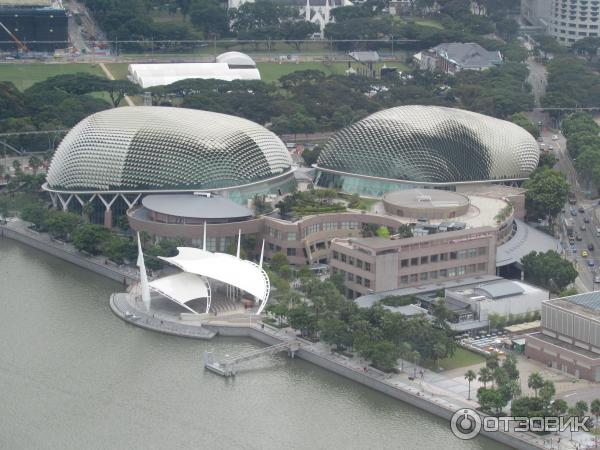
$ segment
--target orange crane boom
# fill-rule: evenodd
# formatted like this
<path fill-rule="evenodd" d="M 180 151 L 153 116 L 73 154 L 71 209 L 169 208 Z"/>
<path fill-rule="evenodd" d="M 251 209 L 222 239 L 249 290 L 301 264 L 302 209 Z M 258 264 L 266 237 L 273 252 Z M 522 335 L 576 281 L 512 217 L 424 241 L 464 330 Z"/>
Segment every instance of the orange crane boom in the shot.
<path fill-rule="evenodd" d="M 9 35 L 15 43 L 17 46 L 19 52 L 26 52 L 28 51 L 28 47 L 15 36 L 1 21 L 0 23 L 0 27 L 4 29 Z"/>

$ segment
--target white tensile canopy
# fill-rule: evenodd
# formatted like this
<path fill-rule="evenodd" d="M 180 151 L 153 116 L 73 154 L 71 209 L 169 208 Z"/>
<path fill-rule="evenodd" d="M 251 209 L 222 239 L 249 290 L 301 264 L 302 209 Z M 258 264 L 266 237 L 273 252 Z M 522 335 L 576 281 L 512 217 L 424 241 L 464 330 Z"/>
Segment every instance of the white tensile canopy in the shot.
<path fill-rule="evenodd" d="M 207 298 L 208 301 L 210 294 L 208 283 L 200 276 L 186 272 L 182 272 L 177 274 L 168 276 L 154 280 L 149 283 L 149 288 L 154 291 L 162 295 L 196 314 L 196 312 L 187 306 L 186 303 L 195 299 L 202 298 Z"/>
<path fill-rule="evenodd" d="M 232 67 L 227 63 L 165 63 L 161 64 L 130 64 L 128 70 L 128 78 L 133 82 L 144 88 L 148 88 L 156 86 L 168 85 L 182 80 L 199 78 L 200 79 L 216 79 L 228 81 L 237 80 L 261 80 L 260 73 L 256 67 Z"/>
<path fill-rule="evenodd" d="M 270 289 L 270 283 L 266 272 L 258 265 L 250 261 L 243 260 L 235 256 L 223 253 L 215 253 L 196 248 L 184 247 L 178 247 L 179 254 L 173 257 L 158 257 L 161 259 L 189 273 L 216 280 L 240 289 L 261 300 L 261 304 L 257 313 L 260 314 L 266 305 Z"/>

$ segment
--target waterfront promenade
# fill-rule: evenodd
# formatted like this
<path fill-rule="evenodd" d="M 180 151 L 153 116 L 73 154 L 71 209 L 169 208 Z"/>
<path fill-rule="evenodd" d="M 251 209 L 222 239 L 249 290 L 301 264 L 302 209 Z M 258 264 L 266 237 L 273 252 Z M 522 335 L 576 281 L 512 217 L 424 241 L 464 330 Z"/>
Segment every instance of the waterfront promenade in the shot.
<path fill-rule="evenodd" d="M 408 379 L 408 374 L 413 374 L 413 367 L 407 364 L 403 373 L 390 375 L 369 367 L 368 362 L 359 358 L 348 358 L 331 352 L 330 347 L 323 343 L 314 343 L 305 341 L 297 356 L 316 365 L 448 420 L 456 410 L 466 407 L 475 408 L 477 404 L 449 390 L 442 388 L 433 381 L 437 374 L 425 370 L 425 378 L 412 381 Z M 249 314 L 235 314 L 208 318 L 201 327 L 176 320 L 169 320 L 146 313 L 139 307 L 133 308 L 131 303 L 126 300 L 127 294 L 116 294 L 111 297 L 111 308 L 118 316 L 135 325 L 148 329 L 173 335 L 195 338 L 208 339 L 215 335 L 245 337 L 250 337 L 266 345 L 271 345 L 297 338 L 293 330 L 280 330 L 261 323 L 261 317 Z M 50 240 L 47 236 L 27 229 L 23 222 L 15 221 L 6 226 L 0 226 L 0 234 L 19 241 L 110 278 L 119 277 L 127 277 L 130 281 L 134 279 L 138 271 L 122 270 L 118 267 L 107 270 L 102 258 L 87 258 L 65 244 Z M 484 433 L 487 437 L 515 448 L 524 449 L 552 448 L 563 450 L 587 447 L 571 442 L 565 438 L 559 444 L 556 437 L 542 437 L 521 433 Z"/>

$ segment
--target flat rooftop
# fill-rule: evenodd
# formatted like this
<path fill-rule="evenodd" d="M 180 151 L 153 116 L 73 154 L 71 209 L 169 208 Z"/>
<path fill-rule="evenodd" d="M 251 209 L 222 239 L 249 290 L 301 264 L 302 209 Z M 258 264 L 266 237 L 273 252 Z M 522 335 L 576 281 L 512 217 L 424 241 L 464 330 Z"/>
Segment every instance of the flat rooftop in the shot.
<path fill-rule="evenodd" d="M 29 8 L 34 7 L 46 8 L 51 7 L 60 7 L 60 1 L 54 0 L 0 0 L 0 7 L 25 7 Z"/>
<path fill-rule="evenodd" d="M 142 200 L 142 205 L 148 210 L 167 215 L 180 217 L 206 219 L 240 219 L 253 216 L 252 211 L 245 207 L 225 198 L 216 196 L 207 197 L 199 195 L 186 194 L 158 195 L 147 195 Z"/>
<path fill-rule="evenodd" d="M 426 284 L 416 287 L 401 288 L 364 295 L 359 297 L 355 300 L 356 304 L 360 307 L 368 308 L 378 301 L 385 297 L 392 296 L 398 296 L 403 297 L 405 296 L 425 294 L 430 292 L 434 292 L 440 289 L 446 289 L 478 284 L 498 280 L 502 280 L 502 278 L 495 275 L 483 275 L 474 277 L 467 277 L 455 280 L 450 280 L 438 283 Z"/>
<path fill-rule="evenodd" d="M 469 205 L 469 198 L 464 195 L 449 191 L 434 189 L 408 189 L 390 192 L 383 196 L 383 200 L 395 205 L 400 206 L 417 209 L 419 208 L 428 209 L 439 207 L 459 207 Z"/>
<path fill-rule="evenodd" d="M 447 240 L 473 235 L 479 235 L 482 237 L 488 233 L 493 234 L 496 230 L 492 227 L 480 227 L 482 228 L 440 232 L 424 236 L 416 236 L 408 238 L 393 239 L 377 237 L 371 237 L 363 238 L 359 237 L 347 238 L 336 238 L 333 242 L 342 246 L 352 249 L 356 246 L 376 251 L 392 249 L 399 249 L 401 246 L 432 241 Z"/>
<path fill-rule="evenodd" d="M 581 315 L 588 316 L 597 320 L 600 320 L 600 290 L 561 298 L 548 300 L 544 303 L 564 309 Z"/>

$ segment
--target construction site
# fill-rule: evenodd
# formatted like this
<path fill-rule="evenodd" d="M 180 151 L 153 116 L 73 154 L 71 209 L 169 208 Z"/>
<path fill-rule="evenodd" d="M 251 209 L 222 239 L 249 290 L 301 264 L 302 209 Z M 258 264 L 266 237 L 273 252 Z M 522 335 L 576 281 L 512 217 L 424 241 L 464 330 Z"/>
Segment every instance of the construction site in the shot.
<path fill-rule="evenodd" d="M 35 56 L 43 53 L 47 54 L 68 47 L 69 43 L 68 30 L 68 15 L 62 4 L 61 0 L 0 0 L 0 52 L 6 53 L 6 56 L 17 59 Z"/>

